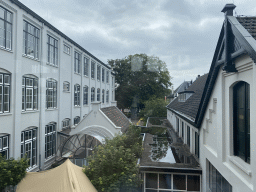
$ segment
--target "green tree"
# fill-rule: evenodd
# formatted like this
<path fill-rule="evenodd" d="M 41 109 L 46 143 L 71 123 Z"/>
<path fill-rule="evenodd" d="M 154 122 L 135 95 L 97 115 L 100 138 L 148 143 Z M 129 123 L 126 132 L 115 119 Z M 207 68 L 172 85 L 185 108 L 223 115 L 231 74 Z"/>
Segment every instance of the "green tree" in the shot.
<path fill-rule="evenodd" d="M 137 163 L 137 159 L 141 156 L 142 152 L 142 141 L 140 135 L 141 129 L 131 125 L 126 134 L 120 135 L 115 136 L 112 140 L 106 140 L 105 144 L 101 145 L 97 147 L 95 152 L 89 159 L 89 166 L 85 167 L 84 172 L 98 191 L 117 192 L 125 191 L 126 192 L 132 192 L 136 191 L 141 182 L 138 175 L 139 169 Z"/>
<path fill-rule="evenodd" d="M 22 158 L 19 160 L 14 160 L 13 158 L 7 159 L 6 160 L 4 156 L 3 158 L 1 154 L 0 155 L 0 191 L 2 191 L 5 187 L 10 185 L 14 186 L 18 184 L 21 180 L 21 179 L 25 177 L 26 172 L 26 168 L 28 168 L 28 160 L 24 158 Z"/>
<path fill-rule="evenodd" d="M 166 117 L 167 115 L 167 111 L 166 107 L 168 103 L 165 100 L 165 99 L 153 97 L 152 98 L 146 101 L 145 103 L 145 107 L 141 112 L 141 116 L 146 117 L 144 118 L 153 117 Z"/>
<path fill-rule="evenodd" d="M 115 78 L 117 86 L 116 87 L 116 98 L 118 107 L 122 109 L 126 108 L 130 108 L 135 97 L 139 98 L 139 107 L 140 109 L 144 108 L 144 103 L 153 96 L 157 98 L 163 98 L 171 92 L 168 88 L 172 85 L 170 81 L 171 79 L 169 72 L 166 67 L 166 63 L 162 61 L 157 57 L 153 56 L 148 56 L 145 54 L 136 54 L 134 55 L 130 55 L 122 59 L 110 60 L 108 62 L 111 66 L 116 75 Z"/>

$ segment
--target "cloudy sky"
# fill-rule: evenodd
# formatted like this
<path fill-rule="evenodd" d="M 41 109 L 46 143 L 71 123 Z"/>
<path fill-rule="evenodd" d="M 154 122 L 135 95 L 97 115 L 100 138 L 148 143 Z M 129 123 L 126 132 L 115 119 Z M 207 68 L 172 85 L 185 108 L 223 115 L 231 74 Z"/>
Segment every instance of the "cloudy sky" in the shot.
<path fill-rule="evenodd" d="M 256 16 L 256 0 L 98 0 L 94 1 L 90 0 L 63 0 L 59 1 L 47 0 L 20 0 L 20 1 L 75 41 L 102 61 L 106 63 L 108 59 L 120 59 L 126 56 L 141 53 L 157 56 L 166 63 L 172 79 L 175 88 L 185 80 L 194 80 L 198 74 L 202 75 L 208 72 L 224 18 L 224 14 L 220 12 L 226 3 L 233 3 L 237 6 L 235 15 L 243 15 Z"/>

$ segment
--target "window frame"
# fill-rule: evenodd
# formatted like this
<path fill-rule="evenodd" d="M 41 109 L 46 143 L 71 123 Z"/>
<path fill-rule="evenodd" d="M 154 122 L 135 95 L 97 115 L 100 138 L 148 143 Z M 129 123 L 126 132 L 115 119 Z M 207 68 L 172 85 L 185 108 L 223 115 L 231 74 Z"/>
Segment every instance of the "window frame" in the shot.
<path fill-rule="evenodd" d="M 57 123 L 53 122 L 50 123 L 45 126 L 45 160 L 51 159 L 50 158 L 55 156 L 56 152 L 56 127 Z M 47 152 L 50 151 L 49 153 Z M 48 145 L 49 143 L 49 147 Z M 51 127 L 53 128 L 50 128 Z"/>
<path fill-rule="evenodd" d="M 97 101 L 100 101 L 100 88 L 98 88 L 97 91 Z"/>
<path fill-rule="evenodd" d="M 195 132 L 194 136 L 195 134 L 195 154 L 198 159 L 200 158 L 200 134 L 199 136 L 198 132 Z"/>
<path fill-rule="evenodd" d="M 101 79 L 101 68 L 99 64 L 97 66 L 97 80 L 100 81 Z"/>
<path fill-rule="evenodd" d="M 83 88 L 83 105 L 88 105 L 89 100 L 88 102 L 89 99 L 88 96 L 89 91 L 89 87 L 85 85 Z"/>
<path fill-rule="evenodd" d="M 91 79 L 94 79 L 95 77 L 95 68 L 96 62 L 92 61 L 91 62 Z"/>
<path fill-rule="evenodd" d="M 66 118 L 62 120 L 62 129 L 66 129 L 70 128 L 70 119 L 68 118 Z"/>
<path fill-rule="evenodd" d="M 57 81 L 54 79 L 47 79 L 46 82 L 46 108 L 49 109 L 53 109 L 57 108 L 57 89 L 58 91 L 57 86 Z M 51 96 L 52 98 L 52 105 L 50 106 L 51 101 L 50 100 Z M 52 92 L 52 95 L 49 95 L 49 92 Z M 50 84 L 52 84 L 52 87 L 49 87 Z"/>
<path fill-rule="evenodd" d="M 63 52 L 69 55 L 71 54 L 71 49 L 69 45 L 68 47 L 68 45 L 64 43 L 63 46 Z M 65 50 L 65 48 L 66 48 L 66 49 Z"/>
<path fill-rule="evenodd" d="M 33 77 L 25 75 L 23 76 L 22 77 L 22 111 L 34 111 L 38 110 L 38 79 L 37 77 Z M 28 93 L 27 95 L 28 90 L 32 90 L 31 101 L 31 106 L 33 107 L 29 108 L 27 107 L 28 105 L 27 98 L 28 100 Z M 29 81 L 31 80 L 33 85 L 27 85 L 28 81 Z"/>
<path fill-rule="evenodd" d="M 106 90 L 102 89 L 102 103 L 106 102 L 105 101 L 104 98 L 105 100 L 104 96 L 105 98 L 105 91 Z"/>
<path fill-rule="evenodd" d="M 1 73 L 0 71 L 0 78 L 1 76 L 0 81 L 0 114 L 9 113 L 10 113 L 10 108 L 11 100 L 10 102 L 11 96 L 11 74 L 7 73 Z M 8 82 L 6 82 L 6 77 L 8 77 L 9 75 Z M 8 107 L 7 107 L 8 109 L 6 110 L 6 106 L 5 108 L 6 103 Z M 9 101 L 5 101 L 5 98 L 9 99 L 7 100 Z M 7 89 L 8 90 L 7 92 L 9 93 L 6 93 L 6 91 Z M 7 95 L 8 95 L 8 97 L 4 97 Z"/>
<path fill-rule="evenodd" d="M 6 159 L 9 159 L 9 134 L 2 134 L 4 135 L 0 135 L 0 154 L 2 153 L 6 153 L 7 155 L 6 154 Z M 6 139 L 6 145 L 4 145 L 4 139 Z"/>
<path fill-rule="evenodd" d="M 107 70 L 106 73 L 106 83 L 109 84 L 109 70 Z"/>
<path fill-rule="evenodd" d="M 106 103 L 109 103 L 109 90 L 107 90 L 106 93 Z"/>
<path fill-rule="evenodd" d="M 59 58 L 58 49 L 59 51 L 58 44 L 59 43 L 57 39 L 48 34 L 47 35 L 47 45 L 48 49 L 47 54 L 47 63 L 56 67 L 58 67 L 58 63 L 59 61 L 58 56 Z M 50 51 L 51 53 L 51 48 L 53 48 L 53 59 L 52 57 L 53 62 L 52 63 L 51 58 L 50 55 L 51 57 Z M 53 46 L 51 43 L 51 38 L 53 41 Z"/>
<path fill-rule="evenodd" d="M 81 75 L 81 53 L 77 52 L 79 51 L 74 51 L 74 72 L 77 74 Z"/>
<path fill-rule="evenodd" d="M 75 84 L 74 87 L 74 106 L 80 107 L 80 91 L 81 93 L 80 89 L 80 85 L 79 84 Z"/>
<path fill-rule="evenodd" d="M 95 88 L 93 86 L 91 89 L 91 102 L 94 102 L 95 100 Z"/>
<path fill-rule="evenodd" d="M 34 128 L 29 128 L 21 132 L 21 158 L 22 158 L 27 154 L 27 158 L 29 159 L 29 167 L 26 169 L 28 170 L 32 168 L 37 166 L 37 135 L 38 131 L 37 127 L 32 127 Z M 29 154 L 25 153 L 27 152 L 27 146 L 30 147 L 30 154 Z"/>
<path fill-rule="evenodd" d="M 63 92 L 70 92 L 70 83 L 68 81 L 64 81 L 63 84 Z"/>
<path fill-rule="evenodd" d="M 3 31 L 4 30 L 3 34 L 4 32 L 4 37 L 3 41 L 4 45 L 0 45 L 0 47 L 6 50 L 12 50 L 12 46 L 13 40 L 12 42 L 13 34 L 13 13 L 11 12 L 7 9 L 2 6 L 0 6 L 0 9 L 3 9 L 4 13 L 4 18 L 0 18 L 0 21 L 3 21 L 4 27 Z M 7 32 L 10 32 L 10 37 L 9 42 L 10 40 L 10 44 L 9 46 L 11 47 L 7 47 Z M 6 26 L 10 25 L 11 31 L 8 31 L 7 29 L 8 27 Z M 8 21 L 8 17 L 7 16 L 9 15 L 7 15 L 9 12 L 10 20 L 11 21 Z"/>
<path fill-rule="evenodd" d="M 105 82 L 105 69 L 106 68 L 102 67 L 102 82 Z"/>
<path fill-rule="evenodd" d="M 89 63 L 90 59 L 88 57 L 84 57 L 84 76 L 88 77 L 89 75 Z"/>
<path fill-rule="evenodd" d="M 78 125 L 80 121 L 80 116 L 76 116 L 74 119 L 74 125 Z"/>

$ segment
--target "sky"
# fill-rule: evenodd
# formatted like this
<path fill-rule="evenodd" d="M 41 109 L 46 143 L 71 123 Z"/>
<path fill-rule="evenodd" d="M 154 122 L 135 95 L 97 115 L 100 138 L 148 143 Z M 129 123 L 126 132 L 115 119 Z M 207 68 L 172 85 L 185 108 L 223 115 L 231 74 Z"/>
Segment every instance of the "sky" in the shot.
<path fill-rule="evenodd" d="M 63 0 L 59 1 L 45 0 L 19 0 L 25 5 L 50 23 L 95 56 L 105 63 L 111 59 L 121 59 L 129 55 L 144 53 L 150 56 L 156 56 L 166 63 L 168 69 L 171 77 L 174 89 L 178 87 L 183 81 L 195 80 L 196 76 L 208 73 L 222 25 L 224 20 L 224 15 L 221 11 L 226 3 L 233 3 L 237 6 L 235 10 L 235 15 L 256 16 L 256 0 L 99 0 L 95 1 L 89 0 Z"/>

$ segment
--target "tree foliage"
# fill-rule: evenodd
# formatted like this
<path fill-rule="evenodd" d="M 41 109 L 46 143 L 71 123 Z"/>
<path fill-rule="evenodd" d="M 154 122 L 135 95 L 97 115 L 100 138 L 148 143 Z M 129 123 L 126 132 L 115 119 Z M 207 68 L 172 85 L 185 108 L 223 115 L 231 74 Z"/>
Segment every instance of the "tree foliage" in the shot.
<path fill-rule="evenodd" d="M 133 126 L 131 126 L 126 134 L 120 135 L 115 136 L 112 140 L 106 140 L 105 144 L 98 146 L 95 151 L 93 156 L 89 157 L 89 166 L 85 167 L 84 172 L 98 191 L 117 192 L 131 192 L 135 191 L 141 182 L 138 175 L 139 168 L 137 165 L 137 159 L 141 156 L 142 152 L 142 141 L 140 137 L 140 128 Z"/>
<path fill-rule="evenodd" d="M 172 85 L 170 81 L 171 79 L 169 72 L 166 67 L 166 63 L 162 61 L 157 57 L 153 56 L 148 56 L 145 54 L 136 54 L 134 55 L 130 55 L 122 59 L 110 60 L 108 62 L 111 66 L 116 75 L 115 78 L 117 84 L 116 93 L 116 98 L 118 107 L 122 109 L 131 107 L 134 98 L 137 97 L 139 98 L 139 108 L 144 108 L 144 102 L 148 100 L 150 97 L 154 96 L 158 98 L 163 98 L 170 93 L 169 87 Z"/>
<path fill-rule="evenodd" d="M 0 191 L 1 191 L 6 187 L 10 185 L 14 186 L 18 184 L 25 176 L 26 172 L 26 168 L 28 168 L 28 160 L 24 158 L 22 158 L 19 160 L 14 160 L 13 158 L 7 159 L 4 158 L 6 157 L 2 157 L 0 153 Z"/>
<path fill-rule="evenodd" d="M 167 115 L 167 111 L 166 107 L 168 103 L 165 100 L 165 99 L 153 97 L 152 98 L 145 102 L 145 107 L 141 112 L 141 116 L 146 117 L 144 118 L 153 117 L 166 117 Z"/>

